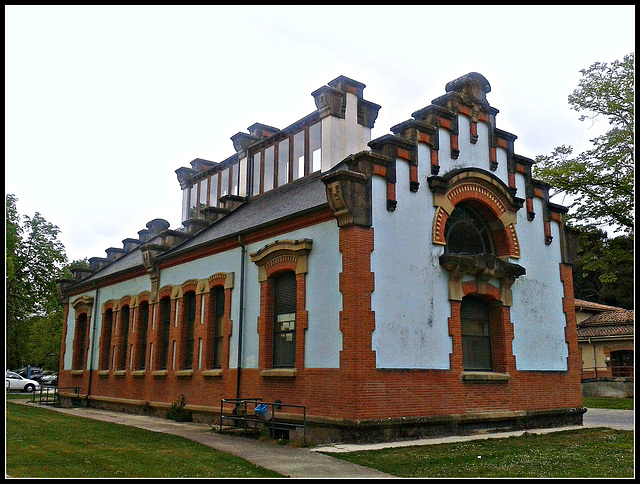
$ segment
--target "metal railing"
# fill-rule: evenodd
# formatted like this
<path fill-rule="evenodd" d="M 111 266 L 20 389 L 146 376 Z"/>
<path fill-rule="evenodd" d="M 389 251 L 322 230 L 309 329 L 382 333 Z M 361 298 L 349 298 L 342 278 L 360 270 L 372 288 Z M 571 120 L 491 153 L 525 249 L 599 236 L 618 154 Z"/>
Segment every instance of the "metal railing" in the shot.
<path fill-rule="evenodd" d="M 581 378 L 584 379 L 601 378 L 634 377 L 634 366 L 605 366 L 603 367 L 582 367 L 581 372 Z"/>
<path fill-rule="evenodd" d="M 76 394 L 76 398 L 79 398 L 80 392 L 80 387 L 68 387 L 60 388 L 56 386 L 41 386 L 39 390 L 34 391 L 32 395 L 32 403 L 37 403 L 43 405 L 60 405 L 60 391 L 69 391 Z"/>
<path fill-rule="evenodd" d="M 261 398 L 247 398 L 245 399 L 222 399 L 220 410 L 220 432 L 223 432 L 224 420 L 233 422 L 234 426 L 241 426 L 245 433 L 250 429 L 258 429 L 265 428 L 270 430 L 272 437 L 276 435 L 276 430 L 294 430 L 299 428 L 303 430 L 304 443 L 306 444 L 307 429 L 306 416 L 306 405 L 286 404 L 279 402 L 263 402 Z M 267 411 L 262 415 L 255 413 L 258 405 L 267 405 Z M 229 412 L 229 405 L 233 405 L 233 409 Z"/>

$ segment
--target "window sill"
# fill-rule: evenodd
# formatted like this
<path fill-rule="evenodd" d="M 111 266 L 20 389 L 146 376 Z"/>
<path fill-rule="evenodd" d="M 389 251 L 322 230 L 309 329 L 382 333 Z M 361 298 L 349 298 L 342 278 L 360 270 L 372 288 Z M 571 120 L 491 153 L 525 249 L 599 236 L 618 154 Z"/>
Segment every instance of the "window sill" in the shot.
<path fill-rule="evenodd" d="M 193 372 L 194 373 L 192 369 L 188 369 L 183 370 L 179 370 L 175 372 L 175 376 L 179 378 L 190 378 L 193 376 Z"/>
<path fill-rule="evenodd" d="M 99 376 L 102 377 L 107 377 L 109 375 L 110 371 L 108 370 L 99 370 L 98 373 Z"/>
<path fill-rule="evenodd" d="M 463 382 L 480 383 L 507 383 L 512 377 L 507 373 L 486 372 L 480 371 L 463 371 L 461 374 L 461 378 Z"/>
<path fill-rule="evenodd" d="M 144 377 L 146 374 L 146 370 L 134 370 L 136 371 L 132 371 L 131 374 L 134 377 Z"/>
<path fill-rule="evenodd" d="M 207 377 L 222 377 L 223 372 L 222 369 L 209 369 L 211 370 L 206 370 L 202 371 L 202 376 Z"/>
<path fill-rule="evenodd" d="M 167 376 L 167 370 L 158 370 L 152 372 L 152 376 L 155 378 L 162 378 Z"/>
<path fill-rule="evenodd" d="M 260 375 L 265 378 L 295 378 L 297 375 L 297 369 L 291 368 L 280 368 L 276 369 L 272 369 L 266 370 L 261 371 Z"/>
<path fill-rule="evenodd" d="M 119 377 L 124 377 L 126 374 L 126 370 L 118 370 L 113 372 L 114 376 Z"/>
<path fill-rule="evenodd" d="M 84 370 L 72 370 L 71 373 L 72 376 L 82 376 L 84 374 Z"/>

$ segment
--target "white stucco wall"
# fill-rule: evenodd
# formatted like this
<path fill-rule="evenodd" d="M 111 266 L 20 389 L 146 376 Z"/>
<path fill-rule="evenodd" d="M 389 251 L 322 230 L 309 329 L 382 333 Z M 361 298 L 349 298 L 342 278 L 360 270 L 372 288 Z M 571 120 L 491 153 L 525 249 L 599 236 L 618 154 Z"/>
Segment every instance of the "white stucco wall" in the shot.
<path fill-rule="evenodd" d="M 447 318 L 451 315 L 447 293 L 448 274 L 439 264 L 438 258 L 443 252 L 443 247 L 431 244 L 431 232 L 434 212 L 433 197 L 427 182 L 430 164 L 430 148 L 419 142 L 418 149 L 420 188 L 416 194 L 409 191 L 409 163 L 399 159 L 396 163 L 396 189 L 397 207 L 395 211 L 386 210 L 386 181 L 379 177 L 373 179 L 374 250 L 372 254 L 372 269 L 375 273 L 375 290 L 372 296 L 372 308 L 375 312 L 376 326 L 372 336 L 378 368 L 448 368 L 451 346 Z M 525 207 L 518 211 L 516 228 L 521 250 L 521 258 L 510 261 L 524 266 L 527 272 L 512 285 L 513 299 L 511 317 L 514 327 L 513 353 L 519 370 L 566 370 L 567 346 L 565 339 L 565 318 L 562 308 L 563 287 L 560 278 L 559 265 L 561 261 L 559 225 L 552 221 L 552 245 L 545 245 L 542 205 L 541 199 L 534 199 L 535 219 L 528 222 Z M 473 167 L 488 171 L 508 185 L 507 154 L 501 147 L 496 150 L 498 169 L 490 172 L 488 125 L 478 122 L 478 142 L 470 144 L 469 119 L 459 115 L 459 159 L 451 159 L 449 133 L 443 129 L 439 129 L 439 177 L 455 169 Z M 517 197 L 525 198 L 523 175 L 516 174 Z"/>
<path fill-rule="evenodd" d="M 308 258 L 306 305 L 308 313 L 308 328 L 305 333 L 305 368 L 339 368 L 339 355 L 342 348 L 342 336 L 339 326 L 339 313 L 342 308 L 342 300 L 339 288 L 339 276 L 342 258 L 338 245 L 338 228 L 335 221 L 329 221 L 318 225 L 298 230 L 252 244 L 247 245 L 245 259 L 245 294 L 243 332 L 243 366 L 247 368 L 258 368 L 259 337 L 257 329 L 260 301 L 260 289 L 257 266 L 251 262 L 249 254 L 275 240 L 308 238 L 314 241 Z M 237 367 L 238 329 L 240 310 L 240 292 L 241 248 L 216 254 L 165 269 L 160 272 L 159 287 L 167 285 L 180 285 L 190 279 L 205 279 L 218 272 L 235 272 L 231 308 L 232 330 L 229 365 L 232 369 Z M 127 295 L 133 296 L 152 289 L 149 277 L 144 276 L 128 280 L 83 294 L 93 298 L 98 310 L 98 316 L 93 311 L 91 330 L 93 351 L 92 368 L 97 368 L 99 360 L 99 338 L 101 330 L 101 308 L 103 303 L 111 299 L 118 300 Z M 65 341 L 66 347 L 63 369 L 71 369 L 75 328 L 75 313 L 71 307 L 67 321 L 68 327 Z M 81 295 L 70 298 L 72 302 Z"/>
<path fill-rule="evenodd" d="M 344 119 L 333 116 L 328 116 L 322 119 L 322 171 L 326 171 L 340 162 L 350 154 L 359 152 L 368 149 L 367 144 L 371 139 L 371 129 L 357 123 L 357 95 L 347 92 L 346 94 L 346 106 Z"/>
<path fill-rule="evenodd" d="M 372 309 L 375 313 L 376 326 L 372 334 L 372 345 L 376 353 L 376 364 L 378 368 L 400 368 L 449 369 L 449 355 L 451 351 L 451 338 L 448 333 L 449 307 L 447 297 L 447 277 L 437 260 L 443 248 L 431 245 L 430 230 L 434 212 L 431 194 L 428 188 L 425 170 L 419 171 L 420 190 L 414 193 L 409 191 L 409 163 L 399 160 L 396 166 L 396 182 L 397 209 L 390 213 L 386 208 L 386 181 L 379 177 L 374 177 L 372 206 L 374 226 L 374 250 L 371 256 L 372 270 L 375 274 L 375 289 L 372 295 Z M 429 161 L 429 147 L 419 144 L 420 156 Z"/>
<path fill-rule="evenodd" d="M 568 347 L 565 338 L 565 329 L 566 321 L 562 306 L 563 286 L 560 277 L 560 266 L 561 261 L 559 227 L 555 221 L 551 223 L 552 244 L 546 246 L 542 218 L 542 202 L 538 199 L 534 199 L 534 208 L 536 215 L 534 221 L 526 221 L 526 213 L 524 207 L 518 214 L 518 227 L 526 227 L 528 230 L 518 230 L 521 248 L 521 259 L 516 262 L 526 268 L 526 274 L 517 279 L 512 287 L 513 297 L 513 306 L 511 310 L 511 319 L 514 329 L 513 351 L 516 358 L 516 366 L 518 370 L 567 370 Z"/>

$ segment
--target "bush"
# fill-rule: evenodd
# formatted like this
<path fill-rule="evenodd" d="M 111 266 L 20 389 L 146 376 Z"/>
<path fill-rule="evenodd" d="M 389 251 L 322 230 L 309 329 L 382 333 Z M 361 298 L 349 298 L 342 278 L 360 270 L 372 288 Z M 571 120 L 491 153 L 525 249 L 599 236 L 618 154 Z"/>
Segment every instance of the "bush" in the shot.
<path fill-rule="evenodd" d="M 166 419 L 171 419 L 177 422 L 192 422 L 192 412 L 185 408 L 186 403 L 184 395 L 180 395 L 180 396 L 176 402 L 172 404 L 166 415 Z"/>

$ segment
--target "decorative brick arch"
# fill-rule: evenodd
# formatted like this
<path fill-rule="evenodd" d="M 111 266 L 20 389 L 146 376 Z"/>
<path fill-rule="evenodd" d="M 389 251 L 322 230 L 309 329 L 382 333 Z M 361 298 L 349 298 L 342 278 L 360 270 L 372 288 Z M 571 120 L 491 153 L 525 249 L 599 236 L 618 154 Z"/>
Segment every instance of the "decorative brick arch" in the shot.
<path fill-rule="evenodd" d="M 516 214 L 523 204 L 522 200 L 515 197 L 512 190 L 490 173 L 475 169 L 465 169 L 450 173 L 443 177 L 429 177 L 429 183 L 434 195 L 434 205 L 436 209 L 433 222 L 432 235 L 432 243 L 440 245 L 446 245 L 445 234 L 446 223 L 456 205 L 463 202 L 473 206 L 477 209 L 489 224 L 496 244 L 497 257 L 507 257 L 520 258 L 520 247 L 515 226 L 517 219 Z"/>

